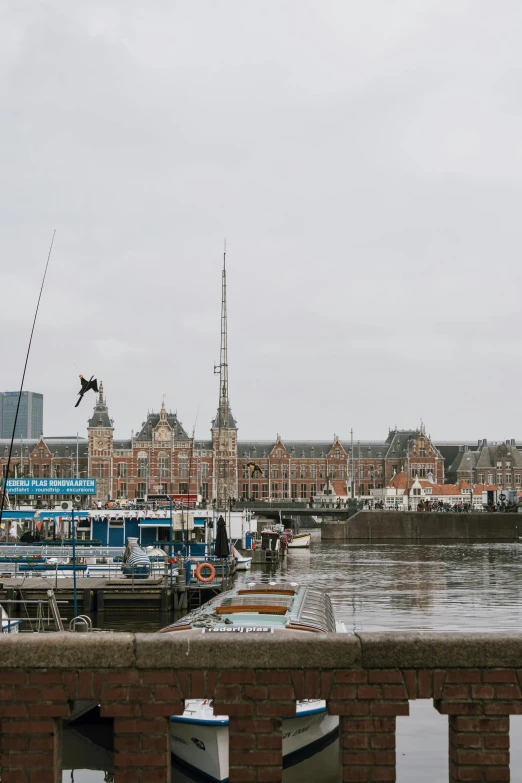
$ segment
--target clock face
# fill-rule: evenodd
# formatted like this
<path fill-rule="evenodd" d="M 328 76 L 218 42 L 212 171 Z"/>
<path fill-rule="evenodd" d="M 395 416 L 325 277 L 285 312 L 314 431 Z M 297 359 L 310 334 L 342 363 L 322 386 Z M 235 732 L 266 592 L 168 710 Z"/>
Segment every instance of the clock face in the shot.
<path fill-rule="evenodd" d="M 97 443 L 98 447 L 101 448 L 104 446 L 104 441 L 102 440 L 98 440 Z"/>
<path fill-rule="evenodd" d="M 162 441 L 164 440 L 168 440 L 169 436 L 169 430 L 165 427 L 161 427 L 156 431 L 156 435 L 157 439 Z"/>

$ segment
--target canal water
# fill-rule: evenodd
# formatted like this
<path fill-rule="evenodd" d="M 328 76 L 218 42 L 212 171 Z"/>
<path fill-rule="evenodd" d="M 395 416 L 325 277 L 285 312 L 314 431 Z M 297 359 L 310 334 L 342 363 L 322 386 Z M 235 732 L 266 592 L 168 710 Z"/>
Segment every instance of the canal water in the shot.
<path fill-rule="evenodd" d="M 292 581 L 312 585 L 329 593 L 338 619 L 343 621 L 349 631 L 479 631 L 483 632 L 506 631 L 520 632 L 522 616 L 522 543 L 389 543 L 355 544 L 321 543 L 319 532 L 313 532 L 311 551 L 291 551 L 283 565 L 271 568 L 254 567 L 251 572 L 239 574 L 238 581 Z M 430 701 L 410 702 L 410 717 L 397 719 L 397 780 L 401 783 L 446 783 L 448 776 L 448 739 L 447 718 L 438 714 Z M 338 747 L 332 746 L 319 756 L 284 773 L 284 783 L 333 783 L 338 780 L 336 761 Z M 103 783 L 105 758 L 97 759 L 98 770 L 76 769 L 71 773 L 71 766 L 86 767 L 85 758 L 93 759 L 91 739 L 86 740 L 89 755 L 85 756 L 82 746 L 83 737 L 68 736 L 63 757 L 69 767 L 62 780 L 80 783 Z M 126 610 L 125 615 L 107 613 L 93 618 L 98 626 L 117 630 L 154 631 L 171 621 L 170 617 L 141 611 L 134 617 Z M 511 781 L 522 783 L 522 716 L 511 717 Z M 189 779 L 173 770 L 173 783 L 188 783 Z"/>

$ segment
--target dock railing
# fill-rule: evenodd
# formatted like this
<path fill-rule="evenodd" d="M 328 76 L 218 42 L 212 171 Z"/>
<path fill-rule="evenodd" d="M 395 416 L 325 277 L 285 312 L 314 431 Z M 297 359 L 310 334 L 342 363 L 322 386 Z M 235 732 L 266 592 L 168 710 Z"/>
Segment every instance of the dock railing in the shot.
<path fill-rule="evenodd" d="M 431 699 L 435 710 L 448 717 L 449 781 L 509 781 L 509 715 L 522 714 L 522 634 L 394 633 L 326 634 L 289 631 L 284 634 L 218 635 L 194 633 L 82 635 L 59 633 L 44 635 L 3 635 L 0 639 L 0 683 L 1 783 L 55 783 L 61 779 L 61 726 L 80 699 L 99 703 L 102 717 L 114 719 L 115 783 L 148 783 L 170 780 L 169 716 L 183 713 L 185 698 L 212 698 L 215 713 L 229 716 L 230 783 L 257 783 L 282 780 L 282 718 L 294 715 L 296 699 L 326 699 L 328 713 L 339 716 L 340 781 L 394 781 L 396 777 L 396 717 L 408 715 L 410 699 Z"/>

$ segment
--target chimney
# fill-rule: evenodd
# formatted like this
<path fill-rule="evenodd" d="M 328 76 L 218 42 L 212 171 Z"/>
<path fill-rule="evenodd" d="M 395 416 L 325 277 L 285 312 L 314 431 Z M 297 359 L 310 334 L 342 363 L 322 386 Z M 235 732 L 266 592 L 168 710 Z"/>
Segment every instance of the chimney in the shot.
<path fill-rule="evenodd" d="M 464 451 L 464 447 L 463 445 L 459 445 L 459 453 L 463 453 Z"/>
<path fill-rule="evenodd" d="M 482 444 L 483 446 L 487 446 L 488 444 L 488 443 L 487 439 L 483 439 Z"/>
<path fill-rule="evenodd" d="M 482 441 L 480 438 L 478 441 L 478 446 L 479 450 L 482 445 Z"/>

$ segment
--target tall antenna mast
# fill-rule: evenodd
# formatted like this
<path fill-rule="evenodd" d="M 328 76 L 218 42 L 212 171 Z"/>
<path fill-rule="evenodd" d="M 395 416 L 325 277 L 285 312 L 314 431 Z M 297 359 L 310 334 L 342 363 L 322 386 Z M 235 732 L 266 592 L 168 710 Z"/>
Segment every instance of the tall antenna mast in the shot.
<path fill-rule="evenodd" d="M 230 409 L 228 393 L 228 350 L 226 272 L 226 240 L 225 238 L 223 256 L 222 285 L 221 318 L 220 354 L 219 365 L 214 367 L 214 372 L 219 374 L 219 401 L 217 417 L 218 436 L 217 443 L 217 461 L 216 492 L 217 510 L 226 510 L 229 493 L 228 482 L 228 462 L 225 458 L 226 446 L 226 439 L 223 431 L 229 428 L 229 413 Z"/>

